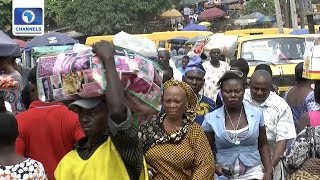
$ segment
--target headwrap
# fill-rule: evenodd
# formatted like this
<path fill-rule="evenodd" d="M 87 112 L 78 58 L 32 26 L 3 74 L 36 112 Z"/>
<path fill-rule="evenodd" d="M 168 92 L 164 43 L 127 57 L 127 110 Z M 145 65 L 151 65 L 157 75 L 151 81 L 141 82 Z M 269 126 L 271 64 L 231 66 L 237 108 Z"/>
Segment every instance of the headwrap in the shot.
<path fill-rule="evenodd" d="M 193 122 L 196 116 L 196 107 L 198 103 L 198 99 L 192 89 L 187 83 L 172 79 L 164 82 L 164 91 L 170 87 L 176 86 L 180 87 L 185 90 L 187 97 L 187 109 L 183 117 L 183 120 L 180 129 L 173 133 L 167 134 L 163 124 L 165 116 L 165 113 L 158 115 L 154 116 L 150 119 L 141 123 L 138 135 L 142 140 L 144 152 L 146 152 L 152 147 L 158 144 L 163 144 L 167 143 L 176 144 L 181 142 L 185 136 L 188 130 L 188 128 Z"/>
<path fill-rule="evenodd" d="M 198 102 L 198 98 L 196 94 L 194 93 L 192 89 L 187 83 L 180 81 L 172 79 L 169 79 L 171 80 L 166 81 L 163 86 L 164 91 L 170 87 L 175 86 L 181 87 L 185 92 L 187 96 L 187 108 L 186 115 L 190 117 L 187 117 L 187 118 L 189 121 L 193 121 L 196 116 L 196 113 L 195 113 Z"/>
<path fill-rule="evenodd" d="M 191 58 L 190 62 L 188 64 L 185 69 L 185 75 L 188 71 L 195 70 L 199 71 L 205 74 L 206 72 L 203 66 L 202 65 L 202 60 L 200 56 L 193 56 L 195 57 Z"/>

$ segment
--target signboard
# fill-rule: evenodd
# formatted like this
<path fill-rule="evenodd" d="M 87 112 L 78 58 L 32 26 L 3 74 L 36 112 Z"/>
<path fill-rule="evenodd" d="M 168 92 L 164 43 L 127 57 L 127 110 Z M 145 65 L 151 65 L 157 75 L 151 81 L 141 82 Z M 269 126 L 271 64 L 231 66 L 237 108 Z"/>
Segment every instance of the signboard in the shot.
<path fill-rule="evenodd" d="M 304 68 L 303 77 L 310 79 L 319 80 L 320 80 L 320 37 L 310 37 L 306 38 L 306 44 L 304 56 Z"/>
<path fill-rule="evenodd" d="M 20 0 L 13 0 L 12 3 L 12 15 L 13 13 L 12 20 L 12 33 L 16 36 L 36 36 L 43 35 L 44 33 L 44 0 L 34 0 L 30 1 Z"/>

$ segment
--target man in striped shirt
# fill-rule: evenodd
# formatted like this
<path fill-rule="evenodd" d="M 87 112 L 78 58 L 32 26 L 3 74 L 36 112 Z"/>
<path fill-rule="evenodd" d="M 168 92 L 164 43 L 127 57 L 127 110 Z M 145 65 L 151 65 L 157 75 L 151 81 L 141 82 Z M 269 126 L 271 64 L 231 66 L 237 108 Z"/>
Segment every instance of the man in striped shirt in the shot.
<path fill-rule="evenodd" d="M 271 93 L 272 83 L 272 77 L 267 71 L 263 70 L 257 70 L 252 76 L 250 82 L 250 90 L 246 90 L 244 99 L 253 105 L 261 108 L 264 114 L 264 120 L 266 125 L 268 142 L 271 154 L 272 154 L 272 164 L 274 168 L 274 180 L 284 179 L 283 165 L 280 161 L 281 157 L 286 149 L 287 141 L 296 137 L 296 133 L 292 114 L 291 110 L 289 106 L 285 101 L 285 100 L 272 91 Z"/>

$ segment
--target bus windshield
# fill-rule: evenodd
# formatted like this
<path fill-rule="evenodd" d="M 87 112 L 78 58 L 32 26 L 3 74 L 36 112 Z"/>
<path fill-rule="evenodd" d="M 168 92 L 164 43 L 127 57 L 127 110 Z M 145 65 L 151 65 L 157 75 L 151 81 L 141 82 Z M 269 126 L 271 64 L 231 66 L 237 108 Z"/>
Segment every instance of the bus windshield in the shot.
<path fill-rule="evenodd" d="M 304 52 L 305 46 L 305 38 L 285 37 L 275 38 L 261 39 L 245 41 L 242 44 L 240 56 L 245 59 L 249 61 L 269 62 L 272 63 L 282 63 L 288 60 L 302 60 Z"/>

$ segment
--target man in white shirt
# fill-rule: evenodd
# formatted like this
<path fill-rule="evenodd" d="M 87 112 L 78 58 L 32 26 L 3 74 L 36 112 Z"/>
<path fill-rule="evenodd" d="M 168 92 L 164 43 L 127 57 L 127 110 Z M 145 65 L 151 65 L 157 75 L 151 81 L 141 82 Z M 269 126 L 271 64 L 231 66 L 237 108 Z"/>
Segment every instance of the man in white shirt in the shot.
<path fill-rule="evenodd" d="M 290 108 L 286 101 L 275 93 L 271 92 L 272 82 L 272 77 L 266 70 L 262 70 L 255 71 L 250 80 L 250 90 L 246 90 L 245 94 L 244 99 L 253 105 L 257 107 L 261 108 L 264 114 L 264 120 L 266 125 L 267 133 L 267 137 L 270 150 L 272 157 L 272 164 L 274 168 L 274 180 L 284 179 L 284 175 L 283 166 L 280 160 L 287 146 L 288 140 L 295 138 L 296 134 L 292 113 Z"/>
<path fill-rule="evenodd" d="M 203 67 L 205 68 L 206 72 L 205 79 L 205 83 L 203 89 L 203 95 L 216 101 L 216 98 L 219 91 L 217 90 L 219 89 L 217 84 L 220 79 L 224 74 L 226 71 L 230 69 L 230 67 L 228 63 L 221 61 L 220 60 L 221 52 L 219 48 L 213 48 L 215 49 L 211 49 L 209 53 L 210 57 L 210 61 L 207 61 L 203 63 Z"/>
<path fill-rule="evenodd" d="M 159 62 L 160 66 L 163 68 L 164 72 L 164 82 L 167 80 L 172 78 L 172 77 L 176 80 L 182 81 L 182 77 L 183 77 L 182 73 L 177 69 L 173 60 L 171 59 L 169 51 L 163 48 L 159 48 L 158 50 L 158 54 Z"/>

